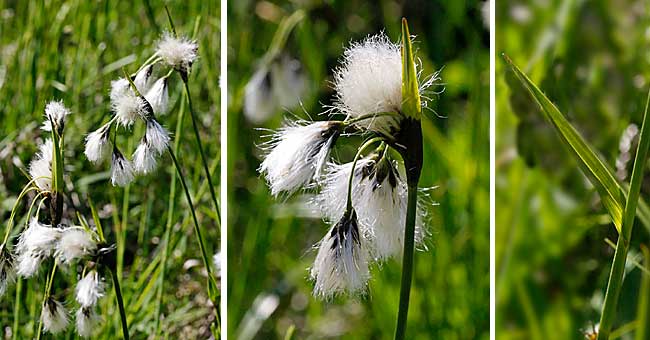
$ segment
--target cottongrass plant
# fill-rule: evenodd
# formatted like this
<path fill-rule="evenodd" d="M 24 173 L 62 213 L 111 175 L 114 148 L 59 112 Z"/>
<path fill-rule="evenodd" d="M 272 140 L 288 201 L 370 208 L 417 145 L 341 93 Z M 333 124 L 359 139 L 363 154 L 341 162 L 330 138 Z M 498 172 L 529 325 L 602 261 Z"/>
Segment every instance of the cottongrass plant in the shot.
<path fill-rule="evenodd" d="M 159 161 L 164 153 L 168 153 L 170 157 L 183 187 L 193 220 L 195 231 L 200 248 L 203 262 L 208 274 L 208 293 L 217 313 L 216 319 L 219 320 L 217 279 L 215 278 L 196 214 L 195 206 L 185 180 L 181 166 L 176 156 L 177 144 L 173 149 L 170 144 L 172 140 L 171 135 L 158 121 L 167 114 L 169 109 L 169 87 L 172 74 L 178 74 L 184 86 L 195 138 L 217 216 L 216 221 L 219 222 L 219 210 L 214 187 L 200 137 L 191 99 L 188 82 L 192 67 L 198 57 L 198 45 L 195 40 L 177 34 L 170 14 L 166 7 L 171 31 L 164 32 L 156 43 L 155 52 L 131 76 L 124 72 L 124 77 L 114 80 L 111 84 L 110 97 L 112 116 L 107 122 L 86 137 L 85 154 L 90 162 L 99 163 L 107 159 L 109 151 L 111 152 L 111 181 L 113 185 L 123 187 L 131 184 L 136 177 L 152 174 L 157 168 Z M 134 124 L 143 124 L 145 129 L 138 145 L 130 158 L 121 151 L 117 144 L 117 134 L 120 129 L 129 132 Z M 160 332 L 160 323 L 163 291 L 170 236 L 172 227 L 171 218 L 172 208 L 165 231 L 163 255 L 160 278 L 158 282 L 158 305 L 156 315 L 157 328 Z M 174 200 L 175 182 L 173 180 L 170 193 L 170 202 Z M 156 74 L 161 75 L 154 81 Z"/>
<path fill-rule="evenodd" d="M 362 295 L 366 294 L 372 264 L 401 256 L 403 267 L 398 318 L 395 338 L 404 339 L 412 273 L 413 253 L 416 243 L 421 245 L 425 234 L 425 210 L 418 206 L 418 184 L 422 166 L 422 134 L 420 124 L 422 107 L 425 102 L 420 94 L 438 79 L 436 74 L 418 85 L 419 66 L 415 63 L 407 24 L 405 18 L 402 22 L 402 45 L 393 43 L 383 34 L 369 37 L 361 42 L 352 44 L 344 53 L 343 62 L 335 71 L 336 102 L 329 113 L 345 115 L 346 119 L 314 122 L 290 121 L 272 136 L 267 145 L 267 153 L 259 168 L 260 173 L 264 175 L 274 196 L 290 195 L 301 189 L 319 188 L 314 203 L 331 228 L 319 243 L 315 261 L 309 275 L 314 282 L 314 295 L 322 300 L 341 295 Z M 359 134 L 367 137 L 351 162 L 340 164 L 330 161 L 330 150 L 348 134 Z M 401 156 L 401 164 L 392 158 L 395 152 Z"/>
<path fill-rule="evenodd" d="M 64 158 L 64 131 L 66 119 L 70 112 L 61 101 L 52 101 L 45 106 L 45 122 L 42 126 L 43 130 L 49 132 L 50 136 L 40 147 L 29 167 L 30 180 L 20 194 L 12 210 L 3 242 L 0 246 L 0 297 L 4 294 L 8 286 L 14 283 L 17 277 L 25 279 L 39 278 L 43 268 L 47 268 L 44 293 L 36 338 L 40 339 L 44 331 L 53 334 L 59 334 L 70 327 L 71 316 L 66 305 L 58 297 L 62 294 L 57 294 L 53 291 L 57 268 L 63 267 L 68 270 L 75 268 L 83 268 L 75 289 L 75 295 L 78 305 L 75 320 L 76 332 L 83 337 L 91 337 L 96 326 L 101 320 L 94 309 L 98 301 L 105 293 L 104 273 L 111 272 L 123 324 L 124 339 L 128 339 L 128 332 L 119 285 L 114 274 L 113 247 L 107 244 L 97 218 L 94 230 L 89 226 L 84 218 L 77 212 L 77 216 L 80 225 L 72 225 L 69 219 L 64 216 L 63 168 Z M 16 245 L 9 239 L 14 229 L 13 223 L 19 202 L 31 191 L 36 191 L 25 218 L 27 224 L 20 234 Z M 47 217 L 41 217 L 42 208 L 47 211 Z M 21 297 L 17 291 L 16 304 Z"/>

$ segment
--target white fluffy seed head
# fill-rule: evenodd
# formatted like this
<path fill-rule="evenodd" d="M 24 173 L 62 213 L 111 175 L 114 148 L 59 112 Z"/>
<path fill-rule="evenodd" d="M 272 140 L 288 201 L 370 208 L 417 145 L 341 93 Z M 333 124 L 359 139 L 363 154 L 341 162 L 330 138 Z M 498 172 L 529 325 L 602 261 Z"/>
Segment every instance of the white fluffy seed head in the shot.
<path fill-rule="evenodd" d="M 150 104 L 155 114 L 160 115 L 166 115 L 168 108 L 169 97 L 168 90 L 168 77 L 162 77 L 156 81 L 150 89 L 146 92 L 145 97 Z"/>
<path fill-rule="evenodd" d="M 57 126 L 59 130 L 63 130 L 67 116 L 71 114 L 70 109 L 66 108 L 62 101 L 50 101 L 45 108 L 45 116 L 46 118 L 41 128 L 45 131 L 52 131 L 52 121 L 56 127 Z"/>
<path fill-rule="evenodd" d="M 133 155 L 133 164 L 135 172 L 139 174 L 148 174 L 152 172 L 156 169 L 157 165 L 157 156 L 155 151 L 146 142 L 142 141 L 136 149 Z"/>
<path fill-rule="evenodd" d="M 121 152 L 114 147 L 112 155 L 111 172 L 111 181 L 113 186 L 124 186 L 132 182 L 134 178 L 134 173 L 133 166 L 129 160 L 125 158 Z"/>
<path fill-rule="evenodd" d="M 13 257 L 11 253 L 7 250 L 5 246 L 1 246 L 0 249 L 0 298 L 4 295 L 8 287 L 12 285 L 15 281 L 16 277 L 13 261 Z"/>
<path fill-rule="evenodd" d="M 117 118 L 117 122 L 123 126 L 127 127 L 132 125 L 138 118 L 142 118 L 146 116 L 147 112 L 146 104 L 143 98 L 136 95 L 127 79 L 121 78 L 111 83 L 110 101 L 112 110 Z"/>
<path fill-rule="evenodd" d="M 146 124 L 146 129 L 145 136 L 146 142 L 152 149 L 156 151 L 159 155 L 166 151 L 169 144 L 170 140 L 169 132 L 163 127 L 154 119 L 149 119 Z"/>
<path fill-rule="evenodd" d="M 52 140 L 48 138 L 45 142 L 39 146 L 39 151 L 36 156 L 31 162 L 29 168 L 29 173 L 36 186 L 42 191 L 51 191 L 52 187 L 52 167 L 53 145 Z"/>
<path fill-rule="evenodd" d="M 93 308 L 83 308 L 78 309 L 76 313 L 76 329 L 78 334 L 82 337 L 88 338 L 92 336 L 99 323 L 102 320 Z"/>
<path fill-rule="evenodd" d="M 337 93 L 335 107 L 342 113 L 352 117 L 357 117 L 377 113 L 391 112 L 396 113 L 401 110 L 402 102 L 402 70 L 400 46 L 391 42 L 384 33 L 371 36 L 359 43 L 354 43 L 345 51 L 342 63 L 335 71 L 334 86 Z M 394 116 L 382 116 L 361 121 L 358 125 L 371 130 L 391 134 L 399 127 L 400 115 Z"/>
<path fill-rule="evenodd" d="M 272 92 L 271 75 L 266 67 L 260 67 L 255 73 L 248 82 L 245 87 L 244 98 L 244 115 L 249 121 L 255 124 L 261 124 L 269 119 L 277 109 L 276 99 Z"/>
<path fill-rule="evenodd" d="M 161 57 L 165 63 L 174 68 L 184 72 L 188 72 L 197 57 L 198 47 L 196 42 L 185 37 L 175 37 L 171 32 L 164 32 L 157 45 L 157 55 Z"/>
<path fill-rule="evenodd" d="M 259 172 L 265 175 L 266 179 L 270 186 L 272 194 L 276 196 L 282 192 L 292 193 L 311 182 L 312 178 L 320 176 L 320 170 L 328 159 L 330 150 L 338 137 L 340 132 L 340 124 L 335 122 L 322 121 L 308 124 L 304 122 L 290 122 L 276 134 L 268 144 L 270 151 L 260 165 Z"/>
<path fill-rule="evenodd" d="M 90 234 L 84 229 L 80 227 L 70 227 L 63 230 L 56 248 L 55 255 L 63 264 L 68 264 L 75 260 L 87 257 L 93 253 L 97 249 L 97 245 Z"/>
<path fill-rule="evenodd" d="M 403 247 L 404 223 L 406 217 L 407 199 L 407 191 L 406 184 L 401 178 L 396 164 L 386 158 L 380 160 L 379 155 L 375 154 L 358 160 L 352 184 L 352 203 L 356 210 L 361 231 L 369 240 L 369 251 L 376 260 L 381 261 L 400 256 Z M 328 221 L 335 221 L 341 218 L 347 201 L 348 183 L 352 168 L 352 163 L 344 164 L 329 164 L 323 178 L 321 191 L 314 200 L 314 205 Z M 417 246 L 421 246 L 425 235 L 424 227 L 426 211 L 419 201 L 417 212 L 415 237 Z"/>
<path fill-rule="evenodd" d="M 140 70 L 136 75 L 133 81 L 136 87 L 141 94 L 146 93 L 151 88 L 152 80 L 151 74 L 152 76 L 153 65 L 148 65 Z"/>
<path fill-rule="evenodd" d="M 17 269 L 16 271 L 19 276 L 28 278 L 34 275 L 38 270 L 43 260 L 52 255 L 61 236 L 61 229 L 41 224 L 36 218 L 32 218 L 27 229 L 23 231 L 20 237 L 16 248 L 17 256 Z"/>
<path fill-rule="evenodd" d="M 90 133 L 86 138 L 86 143 L 84 152 L 89 161 L 96 163 L 100 162 L 107 158 L 108 154 L 109 154 L 111 145 L 109 137 L 110 133 L 110 124 L 106 124 L 97 130 Z"/>
<path fill-rule="evenodd" d="M 320 243 L 318 253 L 310 274 L 315 283 L 313 293 L 317 298 L 328 299 L 338 295 L 347 294 L 353 295 L 365 293 L 370 274 L 369 269 L 369 257 L 365 242 L 367 242 L 359 230 L 355 212 L 352 210 L 344 214 L 340 221 L 334 225 Z"/>
<path fill-rule="evenodd" d="M 104 296 L 104 292 L 105 286 L 101 278 L 96 270 L 91 270 L 78 282 L 75 290 L 77 302 L 83 307 L 88 308 L 96 305 L 97 301 Z"/>
<path fill-rule="evenodd" d="M 49 298 L 46 302 L 43 308 L 41 318 L 43 325 L 44 330 L 50 333 L 55 334 L 59 333 L 63 331 L 67 328 L 69 321 L 68 314 L 63 304 L 51 298 Z"/>

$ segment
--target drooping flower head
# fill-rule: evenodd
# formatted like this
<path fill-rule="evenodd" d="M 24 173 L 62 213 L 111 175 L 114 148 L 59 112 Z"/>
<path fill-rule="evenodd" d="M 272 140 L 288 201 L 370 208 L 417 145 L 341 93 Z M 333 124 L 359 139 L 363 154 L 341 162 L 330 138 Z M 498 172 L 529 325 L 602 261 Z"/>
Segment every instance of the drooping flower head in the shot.
<path fill-rule="evenodd" d="M 112 155 L 111 172 L 111 181 L 113 186 L 124 186 L 132 182 L 134 178 L 134 173 L 133 166 L 129 160 L 125 158 L 121 152 L 114 146 Z"/>
<path fill-rule="evenodd" d="M 77 310 L 75 318 L 76 318 L 76 329 L 78 334 L 82 337 L 88 338 L 92 336 L 101 319 L 97 314 L 93 308 L 88 307 L 82 307 Z"/>
<path fill-rule="evenodd" d="M 96 305 L 97 301 L 104 295 L 104 285 L 99 274 L 96 270 L 91 270 L 78 282 L 75 290 L 76 294 L 76 299 L 79 304 L 83 307 L 88 308 Z"/>
<path fill-rule="evenodd" d="M 128 127 L 132 125 L 137 119 L 146 117 L 147 111 L 145 100 L 134 92 L 128 80 L 123 78 L 111 82 L 110 100 L 112 110 L 117 118 L 117 122 L 123 126 Z"/>
<path fill-rule="evenodd" d="M 330 230 L 320 244 L 317 256 L 311 271 L 311 277 L 315 282 L 314 295 L 323 298 L 328 298 L 345 293 L 354 294 L 364 293 L 370 276 L 369 269 L 369 256 L 359 229 L 356 212 L 352 209 L 346 211 L 340 220 Z"/>
<path fill-rule="evenodd" d="M 153 64 L 151 65 L 147 65 L 137 72 L 135 77 L 133 80 L 134 84 L 140 93 L 143 94 L 147 92 L 151 88 L 152 84 L 152 77 L 151 77 L 153 69 Z"/>
<path fill-rule="evenodd" d="M 23 231 L 20 236 L 18 244 L 16 248 L 17 256 L 17 274 L 23 277 L 32 277 L 38 270 L 42 261 L 52 255 L 61 236 L 61 229 L 47 225 L 41 224 L 36 218 L 32 218 L 27 229 Z"/>
<path fill-rule="evenodd" d="M 86 144 L 84 153 L 90 162 L 96 163 L 100 162 L 105 159 L 106 159 L 110 151 L 110 147 L 111 145 L 109 137 L 111 129 L 111 123 L 104 125 L 95 131 L 91 132 L 86 138 Z"/>
<path fill-rule="evenodd" d="M 13 255 L 7 250 L 5 244 L 0 247 L 0 297 L 2 297 L 6 291 L 8 287 L 14 283 L 16 278 L 16 275 L 14 267 L 14 262 Z"/>
<path fill-rule="evenodd" d="M 81 227 L 69 227 L 62 230 L 59 240 L 56 246 L 55 255 L 61 262 L 61 263 L 68 264 L 76 260 L 90 256 L 97 248 L 97 244 L 93 239 L 91 234 Z"/>
<path fill-rule="evenodd" d="M 271 188 L 272 194 L 276 196 L 282 192 L 291 193 L 308 184 L 314 176 L 318 177 L 323 166 L 326 162 L 332 146 L 340 134 L 340 122 L 321 121 L 308 124 L 301 122 L 290 122 L 275 135 L 269 144 L 270 151 L 261 164 L 259 169 L 260 173 L 264 174 Z"/>
<path fill-rule="evenodd" d="M 150 104 L 152 108 L 154 113 L 158 115 L 166 115 L 168 108 L 169 97 L 168 90 L 168 77 L 162 77 L 156 81 L 150 89 L 146 92 L 145 97 Z"/>
<path fill-rule="evenodd" d="M 39 151 L 35 158 L 31 162 L 29 168 L 29 173 L 36 186 L 42 191 L 52 191 L 52 167 L 53 145 L 52 140 L 48 138 L 44 143 L 39 146 Z"/>
<path fill-rule="evenodd" d="M 175 37 L 171 32 L 164 32 L 157 45 L 157 55 L 161 57 L 164 62 L 173 68 L 181 72 L 182 76 L 186 77 L 192 65 L 197 58 L 198 46 L 196 42 L 185 37 Z"/>
<path fill-rule="evenodd" d="M 63 305 L 63 304 L 57 301 L 50 297 L 46 301 L 43 308 L 41 318 L 43 325 L 44 330 L 53 334 L 59 333 L 65 330 L 69 323 L 69 317 L 67 311 Z"/>

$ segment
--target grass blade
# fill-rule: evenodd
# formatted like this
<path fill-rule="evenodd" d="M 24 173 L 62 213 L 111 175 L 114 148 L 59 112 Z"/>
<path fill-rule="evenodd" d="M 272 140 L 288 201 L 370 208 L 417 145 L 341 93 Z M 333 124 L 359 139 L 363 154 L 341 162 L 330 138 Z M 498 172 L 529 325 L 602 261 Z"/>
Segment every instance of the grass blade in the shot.
<path fill-rule="evenodd" d="M 647 339 L 648 335 L 648 325 L 650 313 L 650 276 L 644 273 L 642 276 L 641 284 L 639 290 L 639 302 L 637 308 L 637 320 L 636 318 L 637 327 L 635 337 L 636 340 L 640 340 Z M 644 263 L 646 270 L 650 270 L 650 250 L 644 245 L 640 246 L 644 256 Z"/>
<path fill-rule="evenodd" d="M 634 220 L 642 183 L 649 147 L 650 149 L 650 117 L 648 114 L 648 107 L 650 104 L 650 91 L 646 103 L 646 104 L 639 142 L 633 168 L 628 196 L 626 201 L 624 219 L 619 236 L 612 266 L 608 282 L 606 294 L 600 321 L 600 328 L 598 336 L 598 340 L 608 340 L 612 325 L 616 315 L 616 308 L 622 285 L 626 262 Z"/>
<path fill-rule="evenodd" d="M 623 220 L 623 208 L 627 199 L 628 189 L 618 182 L 612 172 L 589 145 L 580 134 L 557 108 L 531 80 L 517 67 L 509 57 L 504 54 L 503 58 L 516 77 L 527 90 L 556 130 L 576 160 L 584 173 L 599 193 L 602 201 L 619 233 L 620 233 Z M 646 227 L 650 229 L 650 210 L 645 201 L 639 200 L 637 214 Z"/>

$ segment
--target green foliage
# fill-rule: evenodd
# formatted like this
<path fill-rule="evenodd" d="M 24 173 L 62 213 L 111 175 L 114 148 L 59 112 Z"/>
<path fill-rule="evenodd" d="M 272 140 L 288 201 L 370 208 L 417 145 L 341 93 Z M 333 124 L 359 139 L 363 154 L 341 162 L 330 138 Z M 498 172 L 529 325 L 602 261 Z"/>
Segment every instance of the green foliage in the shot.
<path fill-rule="evenodd" d="M 171 160 L 167 155 L 160 159 L 160 166 L 155 174 L 138 178 L 127 188 L 113 188 L 109 181 L 109 164 L 93 165 L 83 155 L 85 135 L 100 126 L 110 115 L 108 93 L 111 81 L 120 77 L 122 66 L 131 73 L 152 54 L 161 30 L 168 27 L 163 1 L 0 1 L 0 141 L 0 230 L 5 231 L 13 203 L 28 180 L 24 173 L 39 144 L 48 135 L 37 127 L 42 123 L 45 102 L 61 98 L 71 110 L 65 130 L 63 190 L 67 195 L 64 217 L 76 223 L 72 206 L 92 224 L 101 221 L 105 238 L 110 243 L 118 242 L 118 271 L 131 337 L 142 340 L 156 328 L 155 311 L 160 306 L 165 317 L 160 324 L 166 336 L 180 338 L 208 338 L 215 311 L 209 302 L 204 270 L 192 226 L 192 220 L 185 198 L 179 194 L 169 203 L 170 183 L 180 192 L 181 188 L 173 178 L 176 174 Z M 205 153 L 214 179 L 219 179 L 219 113 L 219 3 L 212 1 L 169 1 L 168 5 L 178 33 L 196 37 L 199 45 L 199 59 L 189 77 L 189 86 Z M 210 255 L 218 250 L 218 223 L 206 181 L 197 146 L 186 114 L 184 124 L 178 121 L 179 113 L 185 106 L 182 80 L 175 74 L 170 81 L 170 112 L 159 121 L 172 132 L 177 125 L 178 157 L 197 210 L 197 216 Z M 0 329 L 18 339 L 33 337 L 37 326 L 46 276 L 45 269 L 35 278 L 20 281 L 0 299 Z M 112 339 L 121 336 L 118 308 L 111 281 L 107 274 L 107 296 L 100 300 L 99 312 L 103 319 L 94 339 Z M 74 288 L 80 268 L 74 266 L 66 270 L 58 270 L 53 285 L 53 292 L 57 298 L 65 300 L 70 310 L 75 310 Z M 173 227 L 162 307 L 158 304 L 156 288 L 161 268 L 163 237 L 168 216 Z M 136 125 L 131 137 L 120 137 L 120 146 L 125 154 L 131 155 L 142 132 L 142 126 Z M 15 225 L 23 227 L 29 197 L 22 199 Z M 74 330 L 72 325 L 60 338 L 73 338 Z M 91 213 L 90 199 L 97 212 Z"/>
<path fill-rule="evenodd" d="M 609 2 L 554 1 L 543 6 L 532 3 L 497 3 L 497 53 L 505 52 L 513 61 L 497 62 L 497 139 L 496 194 L 497 338 L 505 339 L 579 338 L 600 320 L 613 252 L 604 240 L 618 238 L 615 226 L 631 231 L 634 209 L 623 223 L 623 210 L 626 204 L 629 178 L 636 148 L 650 71 L 647 59 L 639 49 L 648 39 L 645 30 L 650 19 L 646 14 L 630 17 L 631 2 L 614 5 Z M 618 308 L 612 310 L 614 330 L 610 338 L 632 338 L 639 323 L 635 322 L 637 311 L 648 307 L 639 304 L 639 284 L 644 273 L 633 266 L 639 262 L 639 245 L 648 242 L 648 229 L 635 228 L 630 239 L 627 266 L 622 267 Z M 647 205 L 640 198 L 636 217 L 647 227 Z M 642 199 L 648 192 L 647 179 L 639 182 Z M 615 262 L 620 265 L 626 257 L 622 251 Z M 525 65 L 520 71 L 514 64 Z"/>
<path fill-rule="evenodd" d="M 393 260 L 373 269 L 368 297 L 358 299 L 340 298 L 323 303 L 312 296 L 307 270 L 316 255 L 311 246 L 320 240 L 328 227 L 304 205 L 308 195 L 275 200 L 256 170 L 261 161 L 260 144 L 264 142 L 267 128 L 278 128 L 285 117 L 322 119 L 318 116 L 333 102 L 332 72 L 347 44 L 384 29 L 392 41 L 399 42 L 402 16 L 408 19 L 410 32 L 416 36 L 413 47 L 426 76 L 442 68 L 444 94 L 427 93 L 432 99 L 422 111 L 422 125 L 424 140 L 424 165 L 420 187 L 439 186 L 429 194 L 439 205 L 428 208 L 432 219 L 427 251 L 416 251 L 407 333 L 409 339 L 487 339 L 489 335 L 489 76 L 488 32 L 481 19 L 480 2 L 408 2 L 404 7 L 393 1 L 308 1 L 299 6 L 289 2 L 274 5 L 269 2 L 239 1 L 229 3 L 228 89 L 229 93 L 228 132 L 229 206 L 228 217 L 228 326 L 230 336 L 267 339 L 336 337 L 353 338 L 391 338 L 394 332 L 399 296 L 401 261 Z M 304 11 L 304 17 L 290 33 L 283 50 L 300 61 L 308 77 L 306 94 L 301 98 L 303 106 L 287 112 L 281 108 L 263 126 L 248 122 L 243 114 L 244 87 L 272 45 L 276 31 L 284 26 L 282 22 L 298 10 Z M 333 152 L 337 159 L 351 160 L 356 150 L 342 145 Z"/>

